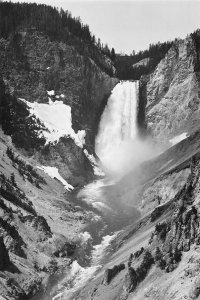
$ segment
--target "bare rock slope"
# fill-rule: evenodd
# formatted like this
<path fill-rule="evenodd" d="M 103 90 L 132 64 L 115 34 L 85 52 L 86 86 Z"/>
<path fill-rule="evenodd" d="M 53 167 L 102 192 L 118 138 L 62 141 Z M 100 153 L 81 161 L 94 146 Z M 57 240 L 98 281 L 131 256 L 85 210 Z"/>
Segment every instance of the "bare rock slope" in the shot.
<path fill-rule="evenodd" d="M 0 169 L 0 257 L 0 295 L 5 299 L 28 299 L 39 291 L 42 283 L 47 277 L 68 267 L 75 256 L 77 245 L 81 247 L 79 233 L 97 216 L 89 208 L 83 209 L 74 202 L 77 190 L 95 177 L 94 170 L 94 165 L 87 153 L 94 155 L 94 138 L 97 130 L 98 122 L 110 92 L 118 80 L 109 76 L 88 56 L 81 56 L 73 46 L 63 42 L 53 41 L 45 34 L 27 28 L 16 32 L 5 39 L 0 39 Z M 42 132 L 48 134 L 52 133 L 41 120 L 31 113 L 30 107 L 33 103 L 37 104 L 62 103 L 64 108 L 68 107 L 71 114 L 68 118 L 71 123 L 71 132 L 75 135 L 80 131 L 84 131 L 84 141 L 80 146 L 69 134 L 63 134 L 56 141 L 48 142 Z M 44 172 L 44 167 L 53 168 L 54 174 L 50 176 Z M 74 188 L 73 192 L 68 191 L 68 186 Z M 108 58 L 104 57 L 105 63 L 110 63 Z M 55 170 L 59 173 L 59 177 L 55 175 Z M 59 116 L 55 116 L 59 121 Z"/>
<path fill-rule="evenodd" d="M 158 142 L 167 144 L 169 139 L 174 137 L 184 132 L 190 134 L 195 128 L 199 127 L 198 117 L 199 113 L 199 104 L 200 100 L 199 73 L 197 66 L 199 63 L 199 49 L 196 45 L 192 35 L 189 35 L 186 39 L 182 40 L 179 39 L 175 40 L 171 48 L 152 73 L 146 77 L 146 92 L 144 98 L 146 98 L 146 118 L 147 128 Z"/>
<path fill-rule="evenodd" d="M 189 157 L 180 164 L 176 158 L 175 167 L 169 168 L 163 174 L 158 176 L 160 179 L 167 174 L 174 174 L 178 172 L 189 169 L 182 185 L 178 187 L 176 192 L 173 197 L 169 198 L 162 204 L 156 205 L 154 209 L 147 212 L 137 223 L 126 228 L 112 241 L 112 251 L 107 262 L 92 281 L 88 282 L 86 286 L 77 293 L 75 299 L 87 299 L 100 300 L 106 298 L 110 300 L 141 299 L 163 299 L 167 300 L 174 299 L 198 299 L 199 295 L 199 226 L 199 186 L 200 180 L 199 153 L 199 149 L 196 149 L 195 154 L 190 156 L 193 151 L 192 139 L 195 140 L 195 135 L 190 140 L 191 146 L 187 146 L 187 141 L 183 141 L 168 151 L 168 155 L 172 157 L 173 151 L 186 147 Z M 156 189 L 150 196 L 156 198 L 158 190 Z M 156 160 L 152 163 L 155 171 L 157 167 Z M 162 161 L 164 161 L 165 153 L 162 153 Z"/>

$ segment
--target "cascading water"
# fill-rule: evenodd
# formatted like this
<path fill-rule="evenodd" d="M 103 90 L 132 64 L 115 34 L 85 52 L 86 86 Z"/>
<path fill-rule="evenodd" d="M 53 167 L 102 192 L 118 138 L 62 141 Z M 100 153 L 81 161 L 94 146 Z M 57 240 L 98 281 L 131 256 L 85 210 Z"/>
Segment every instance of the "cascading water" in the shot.
<path fill-rule="evenodd" d="M 117 84 L 113 90 L 102 115 L 99 127 L 99 131 L 96 140 L 96 152 L 99 157 L 106 175 L 110 175 L 103 179 L 92 182 L 79 192 L 78 197 L 100 211 L 105 215 L 111 216 L 115 211 L 112 206 L 111 196 L 108 191 L 107 187 L 114 184 L 122 176 L 140 161 L 141 148 L 139 144 L 141 143 L 138 136 L 137 125 L 138 90 L 138 81 L 122 81 Z M 115 202 L 115 210 L 117 203 L 117 199 Z M 119 205 L 121 201 L 119 198 Z M 112 177 L 112 181 L 111 179 L 110 174 Z"/>
<path fill-rule="evenodd" d="M 90 224 L 87 229 L 93 241 L 93 247 L 91 253 L 91 258 L 88 267 L 82 266 L 75 260 L 70 267 L 66 270 L 66 274 L 63 279 L 59 281 L 59 284 L 54 286 L 54 290 L 50 289 L 51 293 L 43 296 L 42 300 L 52 299 L 55 300 L 68 300 L 75 299 L 74 294 L 97 272 L 101 269 L 101 260 L 105 260 L 107 251 L 109 252 L 109 246 L 110 242 L 123 227 L 131 223 L 139 217 L 139 213 L 133 205 L 129 205 L 127 210 L 119 192 L 119 186 L 116 190 L 116 176 L 113 180 L 106 178 L 94 181 L 81 189 L 77 196 L 77 200 L 84 201 L 97 212 L 97 220 Z M 100 123 L 99 130 L 96 140 L 96 151 L 106 170 L 115 174 L 121 171 L 123 165 L 127 169 L 127 164 L 132 165 L 133 160 L 127 160 L 128 152 L 134 152 L 134 156 L 138 159 L 139 154 L 135 154 L 135 148 L 137 148 L 138 139 L 137 130 L 137 115 L 138 93 L 138 81 L 121 81 L 114 88 L 103 113 Z M 32 300 L 39 300 L 39 298 L 35 298 Z"/>
<path fill-rule="evenodd" d="M 110 176 L 104 178 L 93 182 L 88 185 L 79 192 L 78 197 L 106 215 L 106 214 L 110 216 L 115 212 L 111 206 L 111 196 L 105 192 L 105 187 L 114 184 L 116 180 L 117 180 L 134 165 L 134 159 L 138 160 L 138 154 L 135 155 L 139 141 L 137 131 L 137 117 L 138 95 L 138 81 L 122 81 L 116 85 L 112 92 L 101 118 L 98 134 L 96 138 L 96 152 L 100 159 L 106 175 L 112 175 L 112 181 Z M 115 202 L 115 210 L 116 208 L 116 200 Z"/>
<path fill-rule="evenodd" d="M 106 106 L 101 119 L 98 134 L 96 138 L 96 152 L 100 159 L 104 167 L 109 171 L 114 172 L 121 168 L 124 163 L 124 158 L 126 158 L 126 152 L 128 144 L 133 141 L 137 138 L 137 115 L 138 93 L 138 81 L 122 81 L 117 84 L 113 90 L 111 95 L 108 100 L 107 106 Z"/>

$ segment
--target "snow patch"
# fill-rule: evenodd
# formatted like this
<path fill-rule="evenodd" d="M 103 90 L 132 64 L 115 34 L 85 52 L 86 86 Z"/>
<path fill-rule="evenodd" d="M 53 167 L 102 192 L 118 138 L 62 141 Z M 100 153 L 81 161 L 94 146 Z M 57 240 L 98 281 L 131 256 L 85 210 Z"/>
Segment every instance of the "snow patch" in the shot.
<path fill-rule="evenodd" d="M 50 96 L 54 96 L 55 95 L 55 91 L 53 90 L 49 91 L 47 91 L 47 94 Z"/>
<path fill-rule="evenodd" d="M 61 182 L 68 191 L 70 191 L 74 189 L 74 187 L 68 183 L 67 182 L 59 173 L 57 168 L 56 167 L 42 166 L 38 166 L 38 169 L 42 170 L 52 178 L 54 179 L 55 178 Z"/>
<path fill-rule="evenodd" d="M 95 157 L 91 154 L 89 154 L 89 152 L 85 149 L 84 148 L 84 153 L 91 163 L 93 167 L 94 173 L 96 176 L 105 176 L 104 172 L 100 169 L 96 161 Z"/>
<path fill-rule="evenodd" d="M 84 246 L 88 244 L 88 242 L 91 242 L 92 240 L 92 238 L 89 232 L 85 231 L 86 232 L 83 232 L 79 234 L 79 238 L 81 242 L 82 245 Z"/>
<path fill-rule="evenodd" d="M 49 103 L 49 105 L 53 104 L 53 102 L 50 97 L 48 97 Z"/>
<path fill-rule="evenodd" d="M 43 103 L 39 103 L 35 102 L 33 103 L 29 102 L 24 99 L 18 98 L 25 103 L 29 108 L 30 113 L 37 118 L 43 123 L 47 130 L 40 130 L 40 136 L 44 136 L 46 140 L 46 144 L 50 143 L 54 143 L 59 141 L 60 137 L 65 136 L 71 137 L 75 141 L 76 145 L 82 148 L 85 143 L 85 138 L 86 134 L 85 130 L 79 130 L 76 134 L 72 128 L 72 124 L 71 107 L 63 103 L 63 101 L 57 101 L 53 102 L 49 96 L 49 104 Z M 55 91 L 50 91 L 51 93 Z"/>
<path fill-rule="evenodd" d="M 178 143 L 187 138 L 187 132 L 185 132 L 181 134 L 177 136 L 176 136 L 173 138 L 168 141 L 173 145 L 171 146 L 173 146 Z"/>

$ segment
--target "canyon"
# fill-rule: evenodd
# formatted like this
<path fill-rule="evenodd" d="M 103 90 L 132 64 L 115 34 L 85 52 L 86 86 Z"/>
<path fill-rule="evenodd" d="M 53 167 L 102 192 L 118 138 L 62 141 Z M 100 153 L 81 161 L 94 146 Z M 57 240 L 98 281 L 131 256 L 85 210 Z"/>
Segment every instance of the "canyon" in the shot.
<path fill-rule="evenodd" d="M 22 25 L 6 37 L 0 37 L 0 267 L 0 300 L 43 300 L 80 299 L 85 300 L 166 299 L 198 299 L 200 290 L 199 271 L 199 234 L 200 132 L 199 127 L 200 79 L 199 74 L 200 30 L 184 38 L 174 40 L 164 56 L 150 72 L 137 79 L 123 80 L 118 78 L 117 64 L 107 55 L 71 32 L 67 41 L 53 37 L 32 26 L 27 27 Z M 133 69 L 147 66 L 151 59 L 147 58 L 134 64 Z M 77 50 L 81 44 L 84 50 Z"/>

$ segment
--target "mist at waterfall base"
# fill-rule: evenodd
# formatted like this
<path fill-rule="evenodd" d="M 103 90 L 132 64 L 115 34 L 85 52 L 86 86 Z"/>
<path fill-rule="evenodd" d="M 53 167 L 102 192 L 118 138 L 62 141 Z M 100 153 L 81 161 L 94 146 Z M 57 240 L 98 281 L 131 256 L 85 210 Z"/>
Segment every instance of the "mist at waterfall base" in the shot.
<path fill-rule="evenodd" d="M 102 169 L 108 178 L 119 179 L 130 172 L 140 164 L 154 157 L 159 152 L 153 144 L 150 138 L 140 138 L 139 136 L 137 122 L 138 101 L 139 95 L 139 86 L 138 81 L 122 81 L 117 84 L 113 90 L 111 95 L 109 98 L 100 122 L 98 134 L 96 138 L 96 152 L 100 160 Z"/>
<path fill-rule="evenodd" d="M 108 152 L 105 156 L 101 158 L 101 166 L 103 170 L 107 177 L 118 180 L 128 173 L 129 173 L 133 170 L 139 165 L 143 162 L 149 160 L 155 156 L 155 149 L 150 140 L 141 140 L 139 138 L 134 140 L 126 140 L 122 141 L 119 145 L 107 148 Z M 156 153 L 160 153 L 157 150 Z"/>
<path fill-rule="evenodd" d="M 99 126 L 99 130 L 96 139 L 95 150 L 100 160 L 101 166 L 105 174 L 104 179 L 99 179 L 85 186 L 78 194 L 78 198 L 85 202 L 99 212 L 103 216 L 109 230 L 113 231 L 119 230 L 125 226 L 137 220 L 140 216 L 140 212 L 137 208 L 138 196 L 138 192 L 142 184 L 142 177 L 144 169 L 140 167 L 142 163 L 149 160 L 154 157 L 160 152 L 153 144 L 150 138 L 140 138 L 137 124 L 139 87 L 138 81 L 121 81 L 114 88 L 109 98 L 101 118 Z M 110 234 L 108 230 L 106 234 Z"/>
<path fill-rule="evenodd" d="M 138 134 L 137 121 L 138 95 L 138 81 L 122 81 L 115 86 L 109 99 L 101 118 L 98 134 L 96 138 L 96 152 L 102 162 L 102 166 L 105 173 L 105 178 L 98 179 L 87 185 L 78 192 L 76 201 L 84 201 L 86 205 L 85 209 L 91 206 L 96 214 L 85 228 L 85 232 L 79 234 L 80 241 L 80 245 L 77 249 L 77 259 L 73 262 L 62 276 L 57 282 L 49 282 L 49 290 L 42 295 L 31 300 L 67 300 L 78 299 L 76 296 L 84 285 L 101 269 L 103 264 L 107 261 L 107 257 L 112 249 L 112 245 L 110 243 L 125 226 L 132 224 L 140 218 L 140 212 L 137 210 L 135 200 L 135 190 L 137 194 L 137 187 L 139 175 L 137 166 L 156 155 L 156 151 L 149 139 L 140 139 Z M 91 250 L 89 252 L 85 251 L 87 247 Z M 136 184 L 135 176 L 137 180 Z"/>

